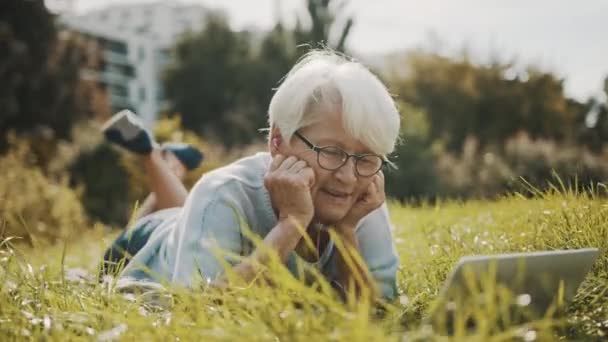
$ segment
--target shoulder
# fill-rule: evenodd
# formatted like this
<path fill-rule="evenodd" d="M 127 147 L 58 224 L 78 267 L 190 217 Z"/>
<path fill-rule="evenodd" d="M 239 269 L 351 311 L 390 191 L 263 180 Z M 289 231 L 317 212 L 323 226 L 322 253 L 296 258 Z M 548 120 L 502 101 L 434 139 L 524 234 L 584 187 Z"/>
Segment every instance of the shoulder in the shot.
<path fill-rule="evenodd" d="M 385 201 L 381 206 L 370 213 L 361 220 L 358 225 L 357 230 L 359 233 L 363 230 L 371 229 L 382 230 L 383 227 L 386 230 L 392 230 L 391 225 L 389 213 L 387 205 Z"/>
<path fill-rule="evenodd" d="M 203 196 L 228 196 L 234 192 L 245 192 L 249 193 L 261 190 L 264 186 L 263 179 L 271 158 L 268 153 L 257 153 L 257 154 L 240 159 L 232 163 L 209 172 L 203 175 L 197 182 L 191 191 L 191 195 L 196 197 Z"/>
<path fill-rule="evenodd" d="M 239 215 L 243 217 L 251 224 L 258 222 L 272 221 L 274 215 L 269 195 L 264 185 L 264 177 L 271 159 L 269 153 L 259 153 L 242 159 L 203 175 L 191 191 L 186 201 L 185 208 L 187 215 L 199 217 L 214 211 L 218 206 L 229 208 Z"/>

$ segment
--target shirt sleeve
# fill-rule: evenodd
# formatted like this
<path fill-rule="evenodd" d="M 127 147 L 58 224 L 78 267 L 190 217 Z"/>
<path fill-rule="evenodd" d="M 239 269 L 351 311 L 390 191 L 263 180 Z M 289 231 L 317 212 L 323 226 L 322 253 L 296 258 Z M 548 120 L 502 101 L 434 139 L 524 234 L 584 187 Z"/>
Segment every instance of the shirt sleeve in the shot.
<path fill-rule="evenodd" d="M 399 265 L 399 261 L 392 236 L 390 220 L 386 203 L 379 208 L 364 218 L 357 229 L 357 237 L 359 244 L 361 254 L 385 299 L 390 300 L 395 299 L 397 295 L 396 276 Z"/>
<path fill-rule="evenodd" d="M 199 274 L 203 280 L 210 281 L 222 274 L 226 265 L 233 265 L 239 261 L 229 255 L 240 255 L 243 250 L 241 223 L 245 220 L 235 205 L 215 194 L 203 193 L 206 189 L 198 189 L 187 200 L 173 235 L 174 242 L 176 246 L 173 263 L 173 283 L 191 287 L 195 280 L 200 280 Z"/>

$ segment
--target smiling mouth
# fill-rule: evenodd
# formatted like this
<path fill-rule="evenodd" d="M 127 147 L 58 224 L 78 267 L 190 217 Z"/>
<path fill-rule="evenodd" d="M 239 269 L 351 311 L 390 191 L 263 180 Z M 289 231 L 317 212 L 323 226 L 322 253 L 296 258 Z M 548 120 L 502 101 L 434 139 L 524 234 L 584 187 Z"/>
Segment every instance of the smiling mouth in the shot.
<path fill-rule="evenodd" d="M 349 193 L 338 191 L 330 190 L 326 189 L 322 189 L 323 192 L 333 198 L 344 201 L 350 198 L 351 194 Z"/>

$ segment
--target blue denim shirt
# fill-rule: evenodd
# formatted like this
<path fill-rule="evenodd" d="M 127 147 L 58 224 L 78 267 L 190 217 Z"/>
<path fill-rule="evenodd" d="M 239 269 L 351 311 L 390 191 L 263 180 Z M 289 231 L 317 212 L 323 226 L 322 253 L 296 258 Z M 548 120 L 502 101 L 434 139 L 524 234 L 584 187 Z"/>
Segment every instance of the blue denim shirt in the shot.
<path fill-rule="evenodd" d="M 162 210 L 141 219 L 137 224 L 148 224 L 154 220 L 158 225 L 143 248 L 136 254 L 120 275 L 122 279 L 166 281 L 186 286 L 193 286 L 197 276 L 201 275 L 208 280 L 214 279 L 223 272 L 225 265 L 238 262 L 234 257 L 217 255 L 219 250 L 244 257 L 254 250 L 247 236 L 246 228 L 263 239 L 278 222 L 272 207 L 270 197 L 264 185 L 263 178 L 272 158 L 268 153 L 258 153 L 211 172 L 203 176 L 189 194 L 183 207 Z M 387 208 L 385 204 L 360 221 L 356 233 L 362 255 L 385 298 L 392 299 L 396 297 L 396 274 L 398 266 L 398 258 L 395 251 Z M 319 262 L 313 265 L 330 281 L 337 278 L 336 252 L 331 240 L 321 255 Z M 286 267 L 295 275 L 299 274 L 297 253 L 291 252 Z"/>

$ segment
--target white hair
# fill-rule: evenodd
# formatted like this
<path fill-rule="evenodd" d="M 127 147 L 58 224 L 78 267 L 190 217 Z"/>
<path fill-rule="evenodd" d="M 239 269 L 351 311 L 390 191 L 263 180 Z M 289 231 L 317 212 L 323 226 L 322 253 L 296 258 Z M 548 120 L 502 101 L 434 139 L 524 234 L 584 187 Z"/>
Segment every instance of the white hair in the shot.
<path fill-rule="evenodd" d="M 379 79 L 361 64 L 329 50 L 315 50 L 305 55 L 287 74 L 271 100 L 268 111 L 270 127 L 276 126 L 288 143 L 296 130 L 322 120 L 323 109 L 341 110 L 344 127 L 347 132 L 375 153 L 385 156 L 393 151 L 398 138 L 400 126 L 400 116 L 392 97 Z"/>

